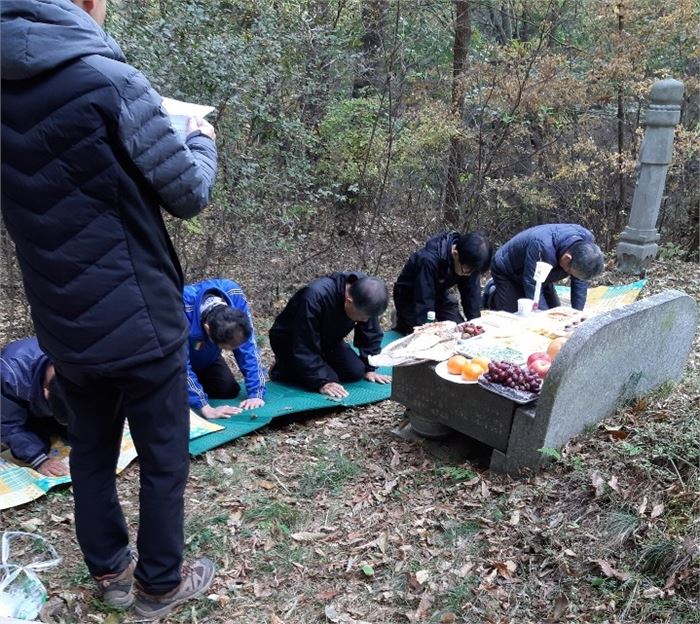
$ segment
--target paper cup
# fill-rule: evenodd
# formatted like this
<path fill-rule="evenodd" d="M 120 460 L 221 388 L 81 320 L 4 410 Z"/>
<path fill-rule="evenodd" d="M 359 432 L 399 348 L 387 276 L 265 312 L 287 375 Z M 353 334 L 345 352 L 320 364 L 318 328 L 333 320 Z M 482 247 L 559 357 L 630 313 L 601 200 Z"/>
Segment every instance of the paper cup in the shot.
<path fill-rule="evenodd" d="M 531 314 L 533 310 L 534 306 L 534 299 L 522 298 L 517 300 L 518 306 L 518 314 L 525 316 Z"/>

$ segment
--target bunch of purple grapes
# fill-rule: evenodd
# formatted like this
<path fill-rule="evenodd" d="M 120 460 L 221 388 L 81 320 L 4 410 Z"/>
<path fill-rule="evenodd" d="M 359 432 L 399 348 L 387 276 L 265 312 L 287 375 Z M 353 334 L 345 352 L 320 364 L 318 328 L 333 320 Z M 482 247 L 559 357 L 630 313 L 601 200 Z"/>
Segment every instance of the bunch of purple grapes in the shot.
<path fill-rule="evenodd" d="M 462 339 L 467 339 L 484 333 L 484 329 L 480 326 L 470 323 L 465 323 L 459 326 L 462 333 Z"/>
<path fill-rule="evenodd" d="M 490 382 L 497 383 L 510 388 L 527 392 L 538 393 L 541 387 L 542 381 L 536 374 L 530 372 L 515 364 L 503 360 L 498 362 L 490 362 L 488 368 L 488 372 L 484 375 L 484 379 Z"/>

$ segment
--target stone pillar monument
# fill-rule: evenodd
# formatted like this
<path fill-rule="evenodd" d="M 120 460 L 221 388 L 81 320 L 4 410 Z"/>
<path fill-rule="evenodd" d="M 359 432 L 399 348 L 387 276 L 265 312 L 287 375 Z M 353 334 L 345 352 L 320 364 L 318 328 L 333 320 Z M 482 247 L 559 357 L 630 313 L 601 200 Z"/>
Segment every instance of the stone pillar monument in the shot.
<path fill-rule="evenodd" d="M 665 79 L 655 83 L 651 90 L 649 107 L 646 117 L 646 129 L 639 156 L 638 179 L 635 188 L 629 222 L 621 235 L 617 250 L 617 269 L 623 272 L 637 274 L 642 273 L 657 254 L 659 234 L 656 225 L 664 188 L 667 171 L 672 158 L 672 152 L 674 129 L 680 118 L 681 103 L 684 91 L 683 83 L 673 79 Z"/>

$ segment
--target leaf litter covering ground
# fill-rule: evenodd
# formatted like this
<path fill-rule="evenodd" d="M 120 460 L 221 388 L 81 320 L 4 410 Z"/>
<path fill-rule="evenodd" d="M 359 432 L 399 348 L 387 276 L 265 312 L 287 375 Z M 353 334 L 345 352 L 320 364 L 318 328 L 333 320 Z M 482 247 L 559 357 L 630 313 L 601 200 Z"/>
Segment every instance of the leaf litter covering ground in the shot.
<path fill-rule="evenodd" d="M 518 481 L 482 470 L 447 447 L 401 439 L 389 433 L 401 421 L 402 406 L 389 402 L 278 424 L 193 460 L 187 491 L 186 529 L 188 557 L 207 555 L 215 560 L 220 570 L 207 598 L 188 604 L 166 621 L 280 624 L 322 622 L 348 624 L 368 622 L 503 623 L 605 622 L 698 622 L 700 555 L 700 449 L 700 367 L 697 338 L 684 381 L 624 407 L 604 423 L 571 441 L 542 473 Z M 71 491 L 64 488 L 20 509 L 3 512 L 3 527 L 37 532 L 48 538 L 65 558 L 63 566 L 42 575 L 51 596 L 42 618 L 47 622 L 105 622 L 137 621 L 132 614 L 108 610 L 92 597 L 92 586 L 74 538 Z M 700 301 L 700 270 L 697 265 L 661 261 L 652 267 L 645 296 L 669 288 L 681 288 Z M 119 477 L 119 490 L 131 527 L 137 524 L 138 465 L 134 464 Z"/>

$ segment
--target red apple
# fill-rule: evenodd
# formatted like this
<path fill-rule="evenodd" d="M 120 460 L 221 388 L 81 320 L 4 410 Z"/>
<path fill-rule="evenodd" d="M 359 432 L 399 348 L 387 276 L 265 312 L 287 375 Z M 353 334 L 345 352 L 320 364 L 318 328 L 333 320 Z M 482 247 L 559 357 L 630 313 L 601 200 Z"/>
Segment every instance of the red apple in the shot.
<path fill-rule="evenodd" d="M 541 378 L 545 378 L 551 366 L 551 361 L 548 356 L 547 359 L 538 359 L 534 360 L 528 365 L 528 369 L 535 374 Z"/>
<path fill-rule="evenodd" d="M 551 358 L 547 353 L 543 352 L 534 352 L 527 358 L 527 362 L 528 368 L 532 362 L 536 360 L 543 360 L 547 362 L 551 362 Z"/>

